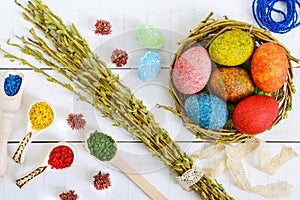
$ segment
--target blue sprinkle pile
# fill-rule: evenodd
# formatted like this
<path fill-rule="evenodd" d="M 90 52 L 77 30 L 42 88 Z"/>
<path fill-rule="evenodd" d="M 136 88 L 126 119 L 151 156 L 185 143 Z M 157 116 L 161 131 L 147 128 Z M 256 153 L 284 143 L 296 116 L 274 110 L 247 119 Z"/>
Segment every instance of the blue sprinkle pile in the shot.
<path fill-rule="evenodd" d="M 185 101 L 185 106 L 184 104 L 185 111 L 188 117 L 196 124 L 207 129 L 218 129 L 223 127 L 226 123 L 228 119 L 228 110 L 227 106 L 225 102 L 219 98 L 213 95 L 209 94 L 195 94 L 197 95 L 192 95 L 188 97 Z"/>
<path fill-rule="evenodd" d="M 252 12 L 255 19 L 261 28 L 266 28 L 270 30 L 272 32 L 282 34 L 288 32 L 292 29 L 300 25 L 300 23 L 298 11 L 300 8 L 300 0 L 254 0 L 252 6 Z M 282 20 L 278 21 L 274 20 L 272 16 L 275 13 L 281 16 L 282 16 Z M 277 3 L 281 3 L 287 8 L 280 10 L 279 8 L 275 8 Z"/>
<path fill-rule="evenodd" d="M 19 75 L 15 75 L 9 74 L 10 75 L 6 78 L 5 79 L 4 86 L 4 90 L 6 94 L 6 95 L 11 96 L 13 96 L 17 94 L 20 88 L 22 83 L 22 79 Z"/>
<path fill-rule="evenodd" d="M 138 63 L 137 69 L 139 78 L 144 81 L 150 81 L 154 79 L 158 74 L 161 68 L 161 60 L 160 56 L 156 53 L 151 51 L 149 51 L 144 54 L 143 54 Z"/>

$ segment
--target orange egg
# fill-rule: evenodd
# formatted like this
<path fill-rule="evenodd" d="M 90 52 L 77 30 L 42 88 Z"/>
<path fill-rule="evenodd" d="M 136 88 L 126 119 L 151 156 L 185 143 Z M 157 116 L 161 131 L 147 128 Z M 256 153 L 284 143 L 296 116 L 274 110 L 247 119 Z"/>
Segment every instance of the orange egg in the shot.
<path fill-rule="evenodd" d="M 280 89 L 283 85 L 286 79 L 288 71 L 289 66 L 289 62 L 285 50 L 281 46 L 275 43 L 271 42 L 267 42 L 258 47 L 255 51 L 251 63 L 251 72 L 253 80 L 256 86 L 261 90 L 268 93 L 274 92 Z"/>

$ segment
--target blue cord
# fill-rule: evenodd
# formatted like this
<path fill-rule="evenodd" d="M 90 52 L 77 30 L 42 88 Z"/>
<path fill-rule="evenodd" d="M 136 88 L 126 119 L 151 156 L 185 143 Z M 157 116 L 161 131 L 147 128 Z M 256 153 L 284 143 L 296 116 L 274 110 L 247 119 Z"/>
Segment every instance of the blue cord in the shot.
<path fill-rule="evenodd" d="M 300 25 L 300 21 L 298 17 L 298 11 L 300 11 L 300 0 L 254 0 L 252 6 L 252 12 L 255 19 L 258 24 L 261 28 L 266 28 L 272 32 L 281 34 L 289 32 L 292 29 Z M 286 12 L 283 11 L 278 9 L 274 8 L 274 5 L 279 2 L 284 2 L 286 5 Z M 284 20 L 280 21 L 276 21 L 272 18 L 272 14 L 276 13 L 282 16 Z"/>

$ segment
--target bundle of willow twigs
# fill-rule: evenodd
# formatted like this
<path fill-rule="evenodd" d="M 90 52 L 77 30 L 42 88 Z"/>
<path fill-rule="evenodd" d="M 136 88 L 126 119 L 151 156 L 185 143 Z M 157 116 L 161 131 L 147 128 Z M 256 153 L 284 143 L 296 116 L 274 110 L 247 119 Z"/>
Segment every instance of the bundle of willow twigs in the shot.
<path fill-rule="evenodd" d="M 279 107 L 279 112 L 277 117 L 270 128 L 279 123 L 283 118 L 287 117 L 287 112 L 292 109 L 292 95 L 295 91 L 292 82 L 293 78 L 292 61 L 298 62 L 299 60 L 291 56 L 289 50 L 267 31 L 247 23 L 228 19 L 226 16 L 221 20 L 216 20 L 211 18 L 213 13 L 210 13 L 207 18 L 200 23 L 195 29 L 190 32 L 186 39 L 180 42 L 180 46 L 173 58 L 171 66 L 169 83 L 171 96 L 175 102 L 176 110 L 170 107 L 159 105 L 181 117 L 185 127 L 199 138 L 208 141 L 219 143 L 243 142 L 254 136 L 243 134 L 236 130 L 233 125 L 230 119 L 223 128 L 215 130 L 206 129 L 192 122 L 192 121 L 186 114 L 184 110 L 184 103 L 187 96 L 179 92 L 175 87 L 173 83 L 171 74 L 176 62 L 182 53 L 191 47 L 200 44 L 206 48 L 207 48 L 214 39 L 219 35 L 229 30 L 238 29 L 248 32 L 255 41 L 258 46 L 266 42 L 274 42 L 282 46 L 286 52 L 289 62 L 289 66 L 287 78 L 283 87 L 270 95 L 277 100 Z"/>
<path fill-rule="evenodd" d="M 30 67 L 35 71 L 45 76 L 48 81 L 58 84 L 78 96 L 79 99 L 90 104 L 100 111 L 104 116 L 113 120 L 115 126 L 121 127 L 125 129 L 144 143 L 154 155 L 158 156 L 164 163 L 172 168 L 177 176 L 181 176 L 183 173 L 192 168 L 193 162 L 191 158 L 184 152 L 180 149 L 179 145 L 172 140 L 167 131 L 160 127 L 154 119 L 153 115 L 148 111 L 141 101 L 137 99 L 131 92 L 129 88 L 122 84 L 118 76 L 114 75 L 102 60 L 92 52 L 89 46 L 72 23 L 69 27 L 45 5 L 39 0 L 33 0 L 24 5 L 16 2 L 23 10 L 23 18 L 36 26 L 30 30 L 30 38 L 20 37 L 20 44 L 16 43 L 12 43 L 8 39 L 8 44 L 17 48 L 22 52 L 24 57 L 30 56 L 50 67 L 54 70 L 58 72 L 57 77 L 63 76 L 69 81 L 63 82 L 50 75 L 40 68 L 35 66 L 22 57 L 16 56 L 1 48 L 0 49 L 8 59 L 19 61 L 21 63 Z M 192 189 L 196 192 L 204 199 L 233 199 L 225 191 L 222 185 L 204 175 L 197 183 L 192 185 Z M 37 32 L 41 32 L 43 36 L 39 36 Z"/>

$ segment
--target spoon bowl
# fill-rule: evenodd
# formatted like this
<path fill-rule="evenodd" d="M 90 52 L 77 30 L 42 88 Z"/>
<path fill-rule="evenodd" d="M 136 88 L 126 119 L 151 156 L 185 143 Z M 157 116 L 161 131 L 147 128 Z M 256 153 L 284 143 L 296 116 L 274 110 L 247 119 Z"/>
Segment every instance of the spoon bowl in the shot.
<path fill-rule="evenodd" d="M 96 130 L 89 130 L 85 137 L 84 143 L 85 143 L 84 145 L 86 149 L 93 158 L 102 162 L 110 162 L 114 159 L 117 154 L 117 144 L 113 138 L 109 135 L 108 135 Z M 88 144 L 88 140 L 91 139 L 92 134 L 103 134 L 105 140 L 108 141 L 109 141 L 110 145 L 108 145 L 101 149 L 101 152 L 100 151 L 96 153 L 101 153 L 96 156 L 95 157 L 93 150 L 89 149 L 91 148 Z M 112 154 L 111 155 L 107 155 L 107 151 L 108 148 L 112 150 Z M 102 156 L 102 158 L 99 157 Z M 104 152 L 105 150 L 106 152 Z"/>

